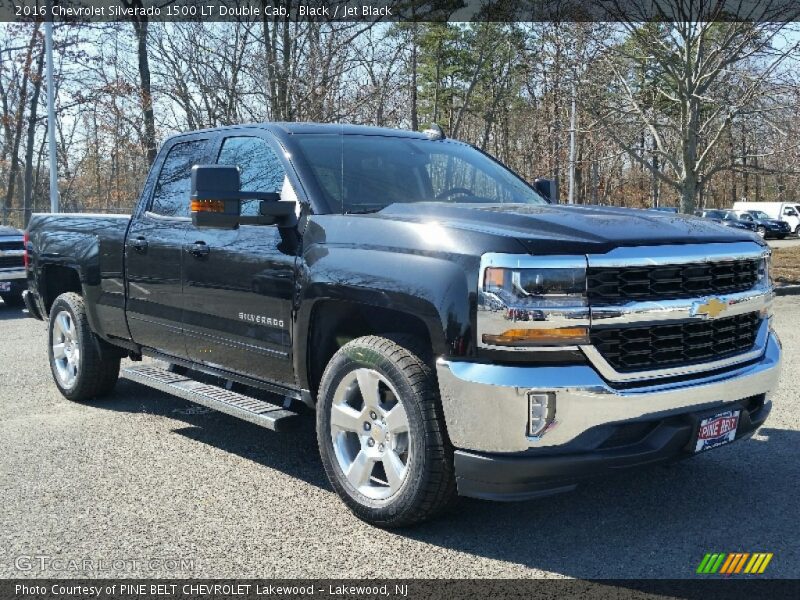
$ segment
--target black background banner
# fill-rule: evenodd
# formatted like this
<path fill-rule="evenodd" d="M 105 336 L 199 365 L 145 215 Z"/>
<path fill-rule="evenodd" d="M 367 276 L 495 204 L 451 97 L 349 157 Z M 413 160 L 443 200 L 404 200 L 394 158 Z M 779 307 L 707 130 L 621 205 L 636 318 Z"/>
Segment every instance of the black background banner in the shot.
<path fill-rule="evenodd" d="M 48 579 L 2 580 L 0 584 L 0 598 L 19 600 L 83 600 L 88 598 L 130 600 L 196 600 L 293 598 L 418 600 L 504 599 L 549 600 L 565 598 L 579 598 L 583 600 L 616 599 L 621 600 L 675 598 L 697 600 L 725 599 L 730 600 L 764 598 L 776 600 L 800 597 L 800 580 L 774 580 L 754 578 L 721 578 L 693 580 L 381 580 L 224 580 Z"/>
<path fill-rule="evenodd" d="M 58 22 L 80 21 L 91 22 L 141 20 L 169 22 L 188 21 L 280 20 L 332 22 L 365 21 L 494 21 L 498 22 L 575 21 L 634 22 L 655 20 L 674 22 L 703 21 L 739 21 L 786 22 L 800 20 L 800 3 L 796 0 L 48 0 L 0 0 L 0 22 L 53 19 Z"/>

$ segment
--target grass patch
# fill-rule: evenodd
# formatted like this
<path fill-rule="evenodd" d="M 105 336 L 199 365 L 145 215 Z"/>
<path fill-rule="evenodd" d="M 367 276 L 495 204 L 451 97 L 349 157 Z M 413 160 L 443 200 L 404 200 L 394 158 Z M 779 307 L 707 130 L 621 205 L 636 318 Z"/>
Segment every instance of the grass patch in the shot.
<path fill-rule="evenodd" d="M 772 249 L 772 276 L 776 283 L 787 284 L 800 284 L 800 246 Z"/>

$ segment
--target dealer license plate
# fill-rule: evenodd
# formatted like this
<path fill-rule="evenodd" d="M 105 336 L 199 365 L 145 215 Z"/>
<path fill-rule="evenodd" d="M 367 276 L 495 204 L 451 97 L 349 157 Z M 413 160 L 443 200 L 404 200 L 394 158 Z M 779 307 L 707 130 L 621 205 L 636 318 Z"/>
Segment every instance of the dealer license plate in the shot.
<path fill-rule="evenodd" d="M 728 443 L 734 441 L 739 420 L 740 410 L 729 410 L 700 420 L 695 448 L 696 453 L 723 445 Z"/>
<path fill-rule="evenodd" d="M 11 282 L 0 282 L 0 292 L 10 292 L 11 290 Z"/>

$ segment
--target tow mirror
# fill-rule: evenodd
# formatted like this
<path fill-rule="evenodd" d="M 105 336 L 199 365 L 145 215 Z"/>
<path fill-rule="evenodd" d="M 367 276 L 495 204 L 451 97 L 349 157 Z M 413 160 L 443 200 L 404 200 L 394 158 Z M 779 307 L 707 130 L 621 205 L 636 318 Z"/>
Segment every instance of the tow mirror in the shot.
<path fill-rule="evenodd" d="M 537 178 L 534 181 L 534 189 L 541 195 L 553 204 L 558 204 L 559 200 L 558 187 L 558 183 L 557 179 Z"/>
<path fill-rule="evenodd" d="M 296 223 L 294 202 L 280 200 L 280 194 L 272 192 L 253 192 L 240 190 L 240 170 L 238 166 L 209 165 L 203 166 L 197 165 L 192 168 L 191 179 L 191 212 L 193 225 L 199 227 L 226 229 L 235 229 L 241 224 L 291 226 Z M 258 216 L 241 216 L 241 200 L 260 200 Z"/>
<path fill-rule="evenodd" d="M 191 169 L 191 212 L 193 224 L 198 227 L 210 227 L 226 229 L 234 229 L 238 226 L 240 217 L 240 172 L 238 167 L 216 165 L 206 166 L 196 166 Z"/>

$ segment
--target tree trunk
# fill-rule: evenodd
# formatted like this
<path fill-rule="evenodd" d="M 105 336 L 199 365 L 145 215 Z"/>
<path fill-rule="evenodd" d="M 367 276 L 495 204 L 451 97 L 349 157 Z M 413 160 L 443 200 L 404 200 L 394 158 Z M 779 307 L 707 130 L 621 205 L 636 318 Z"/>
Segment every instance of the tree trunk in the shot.
<path fill-rule="evenodd" d="M 415 18 L 412 24 L 412 45 L 411 68 L 411 127 L 412 131 L 419 131 L 417 78 L 418 64 L 418 49 L 417 42 L 418 24 Z M 415 15 L 414 8 L 416 4 L 412 4 L 412 19 Z"/>
<path fill-rule="evenodd" d="M 15 119 L 14 136 L 11 144 L 10 157 L 10 167 L 8 173 L 8 183 L 3 208 L 3 222 L 8 222 L 8 212 L 13 204 L 16 183 L 19 177 L 19 148 L 21 140 L 23 125 L 23 118 L 27 102 L 28 84 L 33 51 L 38 35 L 40 23 L 36 22 L 27 49 L 22 80 L 19 90 L 17 112 Z"/>
<path fill-rule="evenodd" d="M 33 193 L 33 160 L 36 126 L 39 99 L 42 83 L 42 77 L 45 53 L 43 47 L 37 63 L 37 74 L 33 82 L 33 94 L 31 99 L 28 124 L 24 170 L 23 224 L 26 228 L 32 211 Z"/>
<path fill-rule="evenodd" d="M 149 165 L 154 162 L 156 155 L 156 140 L 153 101 L 152 103 L 151 77 L 147 41 L 149 24 L 147 16 L 135 17 L 132 22 L 137 40 L 137 54 L 140 83 L 140 98 L 144 122 L 144 137 L 143 142 Z M 129 8 L 135 7 L 143 9 L 142 0 L 122 0 L 123 4 Z"/>

